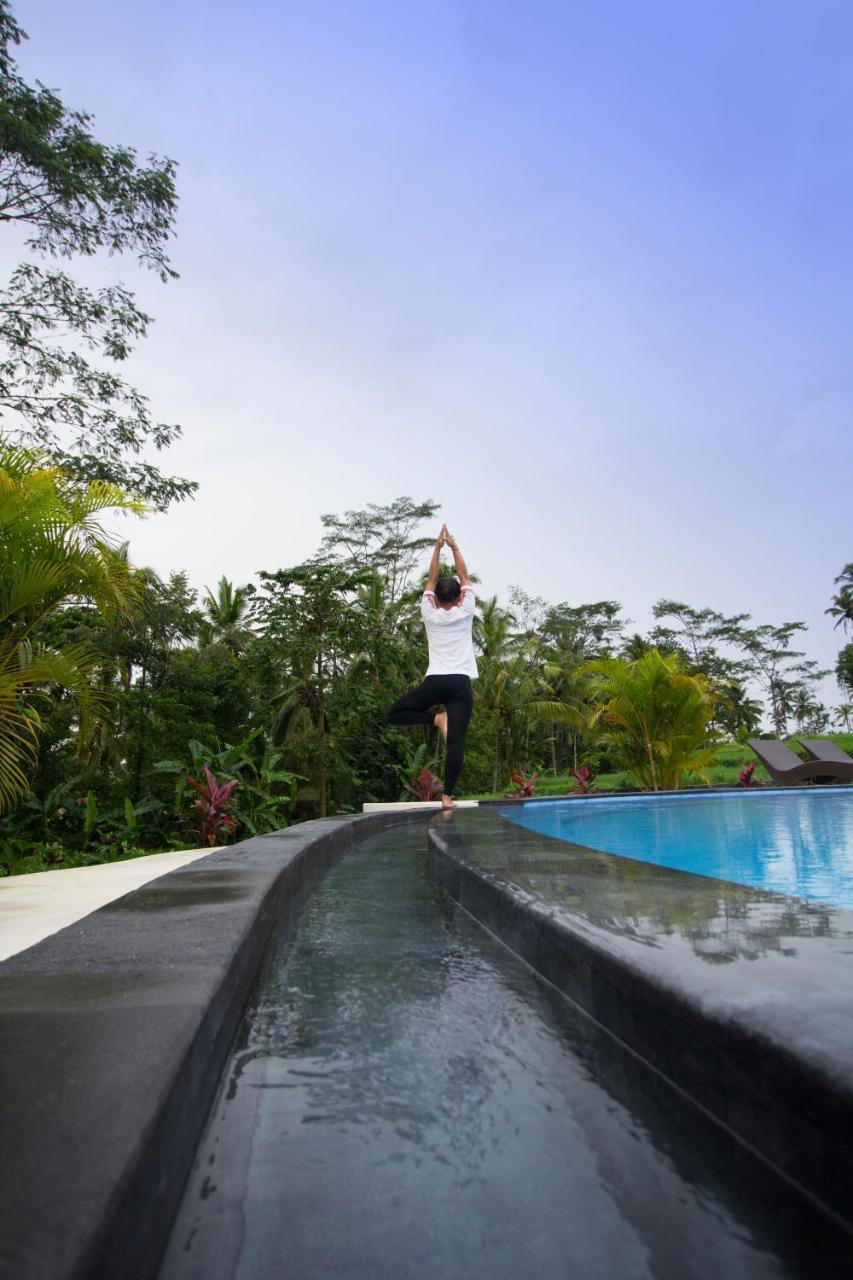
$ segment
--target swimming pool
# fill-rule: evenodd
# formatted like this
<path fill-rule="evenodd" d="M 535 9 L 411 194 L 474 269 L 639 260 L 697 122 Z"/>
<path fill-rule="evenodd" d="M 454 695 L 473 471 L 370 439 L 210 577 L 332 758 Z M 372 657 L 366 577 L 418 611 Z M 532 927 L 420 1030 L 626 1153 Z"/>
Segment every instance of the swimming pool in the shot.
<path fill-rule="evenodd" d="M 645 795 L 560 802 L 534 801 L 502 810 L 504 817 L 515 823 L 563 841 L 675 869 L 834 904 L 853 910 L 853 787 L 823 787 L 818 789 L 670 795 Z"/>

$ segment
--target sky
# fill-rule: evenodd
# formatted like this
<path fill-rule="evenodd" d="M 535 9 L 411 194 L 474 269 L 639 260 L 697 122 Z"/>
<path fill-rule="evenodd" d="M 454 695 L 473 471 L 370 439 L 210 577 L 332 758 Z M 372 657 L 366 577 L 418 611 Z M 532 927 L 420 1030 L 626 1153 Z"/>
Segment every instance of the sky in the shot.
<path fill-rule="evenodd" d="M 20 0 L 14 11 L 31 38 L 17 55 L 23 73 L 60 90 L 67 104 L 93 112 L 97 137 L 177 159 L 180 207 L 172 256 L 181 278 L 164 287 L 126 258 L 103 266 L 106 278 L 128 283 L 157 322 L 124 369 L 162 419 L 183 424 L 184 439 L 161 457 L 164 469 L 199 481 L 197 499 L 132 528 L 131 557 L 162 572 L 186 568 L 197 587 L 299 562 L 318 547 L 321 514 L 389 502 L 401 494 L 436 500 L 488 596 L 514 583 L 552 602 L 618 599 L 637 630 L 649 629 L 653 602 L 663 596 L 772 624 L 804 619 L 808 654 L 831 668 L 844 637 L 824 613 L 843 565 L 853 559 L 853 363 L 853 6 L 821 0 L 676 0 L 378 2 L 170 0 Z M 830 705 L 841 700 L 833 679 L 820 688 Z"/>

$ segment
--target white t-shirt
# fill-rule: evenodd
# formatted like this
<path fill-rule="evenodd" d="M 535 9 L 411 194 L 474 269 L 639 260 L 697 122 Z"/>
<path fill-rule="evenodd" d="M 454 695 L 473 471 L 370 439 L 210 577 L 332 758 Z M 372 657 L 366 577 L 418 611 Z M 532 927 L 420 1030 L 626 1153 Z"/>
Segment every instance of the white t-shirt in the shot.
<path fill-rule="evenodd" d="M 425 591 L 421 600 L 421 612 L 427 633 L 429 652 L 429 664 L 426 675 L 466 674 L 472 678 L 477 678 L 478 672 L 473 645 L 472 631 L 475 606 L 475 594 L 472 587 L 464 585 L 460 603 L 448 609 L 441 608 L 437 603 L 433 592 Z"/>

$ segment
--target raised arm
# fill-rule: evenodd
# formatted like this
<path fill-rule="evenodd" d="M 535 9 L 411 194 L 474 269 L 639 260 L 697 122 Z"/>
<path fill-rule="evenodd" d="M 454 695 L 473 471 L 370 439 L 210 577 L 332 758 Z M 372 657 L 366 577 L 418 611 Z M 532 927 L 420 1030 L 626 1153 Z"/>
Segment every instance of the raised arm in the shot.
<path fill-rule="evenodd" d="M 428 579 L 425 590 L 427 591 L 434 592 L 439 575 L 440 561 L 440 551 L 448 537 L 445 523 L 442 527 L 435 544 L 428 572 Z"/>
<path fill-rule="evenodd" d="M 462 587 L 470 586 L 471 582 L 467 566 L 455 539 L 449 533 L 445 533 L 445 540 L 450 547 L 453 553 L 456 572 Z"/>

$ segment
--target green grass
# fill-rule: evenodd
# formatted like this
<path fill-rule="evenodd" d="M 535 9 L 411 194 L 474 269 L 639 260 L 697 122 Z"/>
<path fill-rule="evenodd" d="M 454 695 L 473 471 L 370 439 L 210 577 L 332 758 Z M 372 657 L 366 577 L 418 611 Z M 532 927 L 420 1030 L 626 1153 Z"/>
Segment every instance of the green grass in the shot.
<path fill-rule="evenodd" d="M 154 849 L 120 845 L 116 846 L 102 846 L 95 850 L 85 851 L 66 848 L 55 842 L 36 842 L 12 838 L 0 841 L 0 877 L 20 875 L 43 871 L 86 867 L 149 856 L 164 851 L 162 847 Z M 198 846 L 190 843 L 173 841 L 165 851 L 174 851 L 179 848 L 192 849 Z"/>
<path fill-rule="evenodd" d="M 756 760 L 754 753 L 745 743 L 723 743 L 714 748 L 713 762 L 707 770 L 707 782 L 713 786 L 735 786 L 738 782 L 738 775 L 745 765 Z M 540 773 L 537 777 L 535 794 L 538 798 L 578 793 L 575 779 L 569 775 L 557 775 Z M 628 773 L 622 772 L 599 774 L 595 780 L 595 787 L 598 792 L 633 789 Z M 853 756 L 853 734 L 840 733 L 820 735 L 833 741 Z M 506 798 L 506 792 L 478 794 L 467 798 L 482 800 L 498 800 Z M 756 781 L 769 782 L 770 778 L 765 769 L 759 765 L 754 774 Z M 705 785 L 705 780 L 697 776 L 687 775 L 683 785 Z M 804 759 L 808 758 L 795 739 L 787 739 L 788 745 Z"/>

